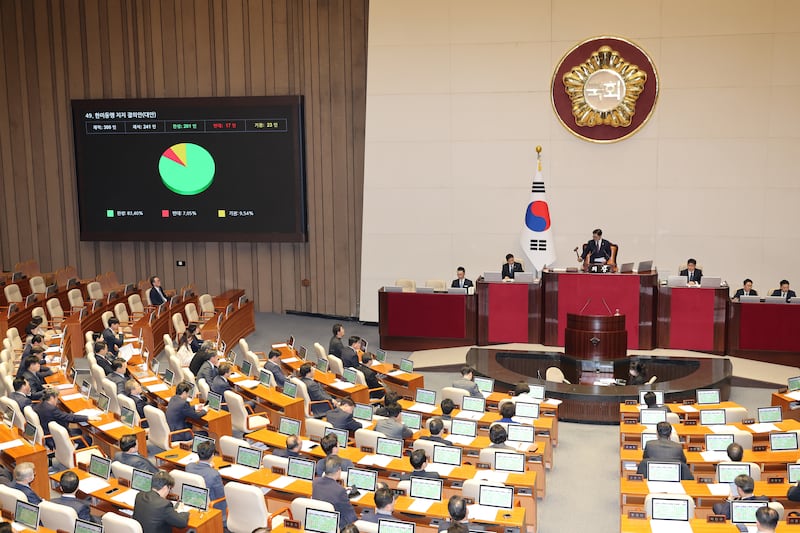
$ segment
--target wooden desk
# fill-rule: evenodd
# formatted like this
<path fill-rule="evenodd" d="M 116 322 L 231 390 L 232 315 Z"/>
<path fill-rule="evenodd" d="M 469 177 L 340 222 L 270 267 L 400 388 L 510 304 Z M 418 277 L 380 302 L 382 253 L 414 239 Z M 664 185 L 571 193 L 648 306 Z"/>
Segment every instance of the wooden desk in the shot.
<path fill-rule="evenodd" d="M 709 523 L 704 519 L 693 519 L 690 522 L 693 533 L 740 533 L 735 525 L 730 522 L 720 523 Z M 634 519 L 629 519 L 627 514 L 622 516 L 620 521 L 621 527 L 621 533 L 651 533 L 650 520 Z M 788 525 L 784 521 L 779 523 L 775 533 L 789 533 L 800 532 L 800 526 L 796 525 Z"/>
<path fill-rule="evenodd" d="M 800 451 L 769 451 L 755 452 L 745 448 L 742 461 L 757 464 L 761 470 L 761 477 L 765 480 L 769 477 L 782 477 L 786 480 L 787 472 L 787 465 L 796 462 L 800 459 Z M 708 460 L 703 456 L 703 452 L 685 451 L 687 462 L 696 478 L 701 477 L 714 477 L 719 459 Z M 620 452 L 621 466 L 621 475 L 626 475 L 635 471 L 635 467 L 641 462 L 643 453 L 641 448 L 633 450 L 622 448 Z M 726 453 L 722 451 L 721 456 Z"/>
<path fill-rule="evenodd" d="M 217 322 L 220 316 L 224 316 L 225 310 L 218 311 L 211 319 L 202 326 L 201 330 L 201 334 L 204 339 L 209 340 L 219 337 L 225 344 L 230 349 L 237 345 L 240 339 L 246 337 L 255 331 L 254 302 L 248 301 L 240 307 L 234 309 L 232 313 L 222 320 L 218 329 Z"/>
<path fill-rule="evenodd" d="M 681 424 L 674 424 L 673 428 L 684 443 L 705 443 L 704 435 L 715 433 L 707 426 L 698 425 L 688 426 Z M 621 443 L 636 442 L 640 442 L 641 433 L 653 429 L 639 424 L 622 424 L 620 427 Z M 750 426 L 739 423 L 729 425 L 741 431 L 747 431 L 753 434 L 753 441 L 754 445 L 769 445 L 769 432 L 755 432 Z M 790 419 L 774 424 L 780 432 L 784 432 L 800 430 L 800 421 Z"/>
<path fill-rule="evenodd" d="M 796 334 L 795 329 L 800 320 L 800 306 L 791 304 L 750 303 L 729 302 L 728 307 L 728 355 L 792 366 L 797 366 L 797 358 L 800 353 L 800 339 Z"/>
<path fill-rule="evenodd" d="M 252 388 L 244 388 L 236 384 L 249 378 L 243 376 L 237 367 L 237 375 L 229 379 L 240 393 L 255 400 L 259 406 L 266 410 L 271 424 L 279 424 L 279 418 L 283 416 L 301 421 L 301 433 L 305 433 L 305 408 L 303 398 L 291 398 L 271 387 L 266 387 L 260 384 Z"/>
<path fill-rule="evenodd" d="M 681 403 L 669 403 L 662 405 L 672 413 L 679 415 L 682 420 L 699 420 L 699 411 L 710 409 L 722 409 L 741 408 L 742 406 L 735 402 L 727 401 L 716 404 L 708 404 L 698 405 L 700 404 L 685 405 Z M 624 424 L 626 420 L 639 420 L 640 405 L 628 405 L 623 403 L 619 405 L 620 413 L 620 423 Z"/>
<path fill-rule="evenodd" d="M 33 490 L 41 497 L 45 499 L 49 499 L 50 489 L 47 477 L 48 465 L 47 449 L 41 445 L 30 445 L 20 434 L 17 428 L 8 428 L 5 424 L 0 424 L 0 442 L 6 443 L 17 440 L 21 441 L 21 444 L 13 447 L 3 449 L 0 456 L 4 464 L 12 471 L 15 465 L 24 462 L 31 462 L 34 466 L 34 471 L 38 473 L 34 478 L 30 485 Z"/>
<path fill-rule="evenodd" d="M 341 389 L 335 386 L 334 383 L 344 383 L 333 372 L 318 372 L 315 368 L 311 375 L 315 381 L 323 385 L 327 393 L 336 398 L 344 398 L 348 397 L 357 403 L 370 404 L 369 390 L 366 386 L 358 384 L 352 384 L 347 388 Z M 290 355 L 281 357 L 281 363 L 283 367 L 291 373 L 296 373 L 299 369 L 306 361 L 297 357 L 289 352 Z"/>
<path fill-rule="evenodd" d="M 171 338 L 174 334 L 174 328 L 171 317 L 175 313 L 183 313 L 185 308 L 188 303 L 196 303 L 197 297 L 192 297 L 180 301 L 170 306 L 150 323 L 150 315 L 155 309 L 145 312 L 144 316 L 134 322 L 131 327 L 133 333 L 138 336 L 138 332 L 141 331 L 143 344 L 145 349 L 154 356 L 158 355 L 164 348 L 164 343 L 163 336 L 167 333 Z"/>
<path fill-rule="evenodd" d="M 478 298 L 478 326 L 477 345 L 483 345 L 512 342 L 533 343 L 542 343 L 543 310 L 542 289 L 541 282 L 524 283 L 518 282 L 485 282 L 482 278 L 477 280 L 476 291 Z"/>
<path fill-rule="evenodd" d="M 676 288 L 661 286 L 658 292 L 658 347 L 674 349 L 695 350 L 719 354 L 725 354 L 727 305 L 729 301 L 729 288 L 698 288 L 682 287 Z"/>
<path fill-rule="evenodd" d="M 786 393 L 774 392 L 771 396 L 771 406 L 780 406 L 782 411 L 783 417 L 798 420 L 800 420 L 800 409 L 793 409 L 792 405 L 800 405 L 800 403 Z"/>

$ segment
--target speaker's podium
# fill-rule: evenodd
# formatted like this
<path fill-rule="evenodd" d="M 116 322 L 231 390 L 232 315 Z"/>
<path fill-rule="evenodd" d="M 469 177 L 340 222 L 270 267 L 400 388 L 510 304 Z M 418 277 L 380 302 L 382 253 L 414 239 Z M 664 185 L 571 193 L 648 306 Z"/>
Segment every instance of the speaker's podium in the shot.
<path fill-rule="evenodd" d="M 487 281 L 480 277 L 477 281 L 478 311 L 478 345 L 519 342 L 536 344 L 541 343 L 542 333 L 542 293 L 540 279 L 529 282 L 518 281 Z"/>
<path fill-rule="evenodd" d="M 627 350 L 627 333 L 624 315 L 617 314 L 609 316 L 587 315 L 568 313 L 565 331 L 565 354 L 584 359 L 603 361 L 626 358 Z"/>

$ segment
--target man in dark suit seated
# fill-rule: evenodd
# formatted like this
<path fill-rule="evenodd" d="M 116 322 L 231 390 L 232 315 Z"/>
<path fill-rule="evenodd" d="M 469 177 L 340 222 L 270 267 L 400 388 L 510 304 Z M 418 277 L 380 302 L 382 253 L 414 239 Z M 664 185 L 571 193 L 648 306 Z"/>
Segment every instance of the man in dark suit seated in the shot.
<path fill-rule="evenodd" d="M 299 378 L 306 386 L 309 398 L 311 402 L 320 401 L 326 401 L 330 403 L 323 403 L 313 404 L 311 407 L 312 412 L 315 417 L 320 417 L 325 415 L 329 410 L 333 408 L 333 398 L 327 393 L 323 389 L 321 385 L 309 376 L 312 370 L 312 366 L 308 363 L 304 363 L 298 371 Z"/>
<path fill-rule="evenodd" d="M 315 478 L 312 483 L 312 498 L 316 500 L 326 501 L 332 504 L 335 510 L 339 512 L 340 516 L 340 524 L 348 525 L 356 521 L 357 516 L 353 507 L 348 498 L 347 492 L 338 482 L 341 476 L 342 464 L 341 458 L 334 455 L 325 458 L 324 476 Z"/>
<path fill-rule="evenodd" d="M 681 443 L 670 441 L 670 436 L 672 432 L 672 426 L 667 422 L 659 422 L 656 426 L 657 439 L 649 441 L 644 448 L 642 461 L 640 462 L 637 473 L 647 476 L 647 464 L 649 461 L 660 462 L 677 462 L 681 463 L 681 479 L 693 480 L 694 478 L 689 469 L 684 451 Z"/>
<path fill-rule="evenodd" d="M 344 368 L 359 368 L 359 360 L 357 350 L 360 349 L 361 343 L 361 338 L 357 336 L 350 336 L 348 340 L 348 346 L 343 347 L 341 351 L 341 358 Z"/>
<path fill-rule="evenodd" d="M 450 446 L 454 445 L 451 441 L 444 439 L 441 435 L 444 428 L 444 424 L 441 418 L 435 417 L 428 422 L 428 427 L 430 432 L 430 436 L 424 436 L 419 438 L 422 440 L 426 440 L 431 441 Z"/>
<path fill-rule="evenodd" d="M 785 279 L 780 281 L 780 289 L 774 290 L 771 294 L 771 296 L 779 296 L 785 298 L 787 301 L 791 299 L 796 297 L 795 291 L 791 290 L 789 281 Z"/>
<path fill-rule="evenodd" d="M 166 412 L 166 418 L 171 432 L 190 429 L 191 425 L 186 418 L 198 421 L 206 414 L 206 410 L 202 409 L 199 405 L 195 408 L 190 405 L 189 400 L 189 392 L 192 388 L 192 384 L 185 382 L 180 382 L 176 388 L 176 394 L 169 401 Z M 192 436 L 188 431 L 187 433 L 173 435 L 171 440 L 191 440 Z M 196 431 L 194 433 L 205 434 L 205 431 Z"/>
<path fill-rule="evenodd" d="M 374 512 L 364 512 L 362 516 L 361 520 L 372 523 L 378 524 L 380 520 L 402 520 L 393 514 L 394 508 L 395 495 L 391 489 L 387 488 L 377 488 L 374 494 L 374 500 L 376 508 Z"/>
<path fill-rule="evenodd" d="M 588 262 L 591 264 L 606 264 L 611 258 L 611 244 L 609 241 L 602 238 L 602 229 L 598 228 L 592 231 L 593 238 L 586 243 L 580 256 L 580 261 L 585 261 L 588 255 Z"/>
<path fill-rule="evenodd" d="M 131 434 L 122 436 L 119 442 L 119 446 L 121 451 L 116 453 L 114 457 L 114 461 L 142 470 L 152 473 L 158 472 L 158 469 L 146 458 L 139 454 L 137 437 Z"/>
<path fill-rule="evenodd" d="M 732 298 L 733 301 L 739 301 L 741 296 L 758 296 L 758 292 L 752 289 L 753 283 L 752 279 L 746 278 L 743 282 L 743 287 L 737 290 Z"/>
<path fill-rule="evenodd" d="M 376 372 L 370 368 L 371 363 L 373 359 L 371 353 L 366 352 L 362 355 L 361 362 L 357 368 L 357 369 L 361 371 L 364 375 L 367 387 L 370 391 L 370 399 L 379 399 L 385 397 L 385 390 L 382 384 L 379 380 Z M 378 390 L 371 390 L 373 389 L 380 389 Z"/>
<path fill-rule="evenodd" d="M 452 387 L 463 389 L 469 392 L 469 396 L 479 398 L 484 398 L 474 381 L 474 369 L 470 366 L 465 366 L 461 368 L 461 378 L 456 380 L 452 383 Z"/>
<path fill-rule="evenodd" d="M 514 450 L 516 449 L 506 444 L 508 438 L 508 434 L 506 428 L 499 424 L 495 424 L 489 427 L 489 437 L 491 444 L 489 448 L 505 450 Z"/>
<path fill-rule="evenodd" d="M 113 372 L 110 356 L 107 344 L 103 341 L 98 341 L 94 343 L 95 359 L 97 363 L 103 370 L 107 376 Z"/>
<path fill-rule="evenodd" d="M 752 477 L 745 474 L 740 474 L 733 480 L 736 487 L 737 495 L 736 500 L 749 501 L 761 501 L 768 502 L 769 498 L 765 496 L 754 496 L 755 483 Z M 714 514 L 720 515 L 724 515 L 727 519 L 731 519 L 731 505 L 729 500 L 724 502 L 714 503 L 712 509 Z"/>
<path fill-rule="evenodd" d="M 40 367 L 40 359 L 35 355 L 30 355 L 23 363 L 26 368 L 23 372 L 21 377 L 27 381 L 30 386 L 30 398 L 33 400 L 39 400 L 43 398 L 45 382 L 39 373 Z"/>
<path fill-rule="evenodd" d="M 76 494 L 79 484 L 79 478 L 73 471 L 67 470 L 62 474 L 59 483 L 62 496 L 49 501 L 53 503 L 73 508 L 76 512 L 79 519 L 98 524 L 102 522 L 91 514 L 91 507 L 90 502 L 77 498 Z"/>
<path fill-rule="evenodd" d="M 210 387 L 218 373 L 217 366 L 219 359 L 219 354 L 217 350 L 214 350 L 208 359 L 202 363 L 196 375 L 196 379 L 205 379 L 207 383 Z"/>
<path fill-rule="evenodd" d="M 472 280 L 465 278 L 465 269 L 462 265 L 457 268 L 457 278 L 453 280 L 451 284 L 451 288 L 466 288 L 473 287 L 474 285 Z"/>
<path fill-rule="evenodd" d="M 108 318 L 108 327 L 103 332 L 103 340 L 106 344 L 110 353 L 114 358 L 118 356 L 119 350 L 124 344 L 124 333 L 120 332 L 119 320 L 115 317 Z"/>
<path fill-rule="evenodd" d="M 687 282 L 689 286 L 698 285 L 701 283 L 701 279 L 703 274 L 701 269 L 696 269 L 696 259 L 690 258 L 687 262 L 687 268 L 680 271 L 679 276 L 687 276 Z"/>
<path fill-rule="evenodd" d="M 328 354 L 331 354 L 341 358 L 341 354 L 344 347 L 342 340 L 344 336 L 345 332 L 345 327 L 341 324 L 337 323 L 332 327 L 332 331 L 333 335 L 329 342 Z"/>
<path fill-rule="evenodd" d="M 299 457 L 302 445 L 299 437 L 291 435 L 286 438 L 285 443 L 286 448 L 284 449 L 274 448 L 272 452 L 274 456 L 290 458 L 291 457 Z"/>
<path fill-rule="evenodd" d="M 145 419 L 143 407 L 149 403 L 145 396 L 144 397 L 142 386 L 135 380 L 132 379 L 125 382 L 125 395 L 133 400 L 136 406 L 136 410 L 141 420 L 144 421 Z"/>
<path fill-rule="evenodd" d="M 320 446 L 327 456 L 318 461 L 315 468 L 315 475 L 320 477 L 324 475 L 325 461 L 328 457 L 334 456 L 338 456 L 339 450 L 337 437 L 333 433 L 326 435 L 320 440 Z M 348 459 L 340 457 L 341 461 L 341 471 L 347 471 L 354 466 L 352 461 Z"/>
<path fill-rule="evenodd" d="M 514 280 L 515 273 L 519 272 L 523 272 L 522 264 L 515 262 L 514 255 L 510 253 L 506 255 L 506 263 L 502 265 L 501 273 L 501 277 L 503 280 L 510 279 Z"/>
<path fill-rule="evenodd" d="M 402 475 L 400 480 L 407 480 L 413 477 L 417 477 L 433 479 L 440 479 L 439 473 L 432 471 L 426 471 L 425 468 L 427 465 L 427 459 L 425 450 L 421 449 L 418 449 L 413 451 L 409 457 L 410 463 L 413 469 L 412 473 Z"/>
<path fill-rule="evenodd" d="M 413 431 L 404 424 L 401 419 L 401 413 L 402 409 L 399 404 L 395 403 L 386 406 L 387 418 L 378 421 L 375 427 L 375 431 L 382 433 L 388 437 L 399 439 L 406 439 L 413 436 Z"/>
<path fill-rule="evenodd" d="M 121 358 L 115 358 L 111 363 L 112 372 L 106 377 L 115 384 L 117 394 L 124 394 L 125 389 L 127 366 L 125 359 Z"/>
<path fill-rule="evenodd" d="M 353 418 L 354 402 L 349 398 L 343 398 L 339 403 L 338 407 L 327 412 L 326 417 L 327 422 L 331 423 L 335 429 L 339 429 L 346 430 L 352 434 L 357 430 L 362 428 L 361 424 Z"/>
<path fill-rule="evenodd" d="M 43 431 L 49 432 L 49 424 L 52 420 L 63 426 L 68 432 L 70 436 L 81 436 L 82 432 L 78 429 L 68 427 L 73 423 L 77 423 L 86 422 L 90 420 L 99 420 L 99 417 L 89 417 L 75 414 L 62 410 L 58 405 L 59 390 L 48 387 L 43 393 L 41 402 L 33 406 L 33 409 L 39 417 Z M 54 442 L 52 438 L 48 437 L 45 441 L 48 448 L 54 449 Z M 75 443 L 78 448 L 83 447 L 83 443 L 79 441 Z M 91 445 L 91 437 L 85 436 L 86 441 Z"/>
<path fill-rule="evenodd" d="M 467 519 L 467 506 L 466 501 L 462 496 L 454 495 L 448 499 L 448 512 L 450 519 L 441 523 L 438 530 L 439 532 L 446 531 L 453 525 L 462 525 L 468 531 L 469 522 Z"/>
<path fill-rule="evenodd" d="M 766 505 L 757 509 L 755 515 L 756 519 L 757 533 L 775 533 L 780 517 L 778 511 Z"/>
<path fill-rule="evenodd" d="M 32 403 L 30 398 L 31 390 L 30 384 L 23 377 L 18 377 L 13 380 L 13 385 L 14 391 L 9 396 L 9 398 L 15 401 L 19 405 L 20 411 Z"/>
<path fill-rule="evenodd" d="M 142 530 L 148 533 L 171 533 L 173 528 L 187 528 L 190 512 L 182 510 L 185 508 L 181 502 L 176 509 L 167 497 L 176 482 L 166 471 L 160 471 L 152 477 L 151 490 L 148 492 L 140 492 L 136 495 L 133 514 L 133 519 L 138 521 L 142 525 Z"/>
<path fill-rule="evenodd" d="M 281 388 L 283 387 L 286 379 L 286 377 L 280 365 L 280 352 L 276 350 L 271 350 L 268 354 L 268 359 L 264 366 L 264 368 L 272 373 L 276 385 Z"/>
<path fill-rule="evenodd" d="M 213 466 L 212 460 L 215 450 L 214 444 L 209 441 L 204 441 L 198 445 L 197 450 L 199 461 L 195 463 L 189 463 L 185 468 L 185 472 L 199 475 L 204 479 L 206 486 L 209 490 L 209 499 L 213 501 L 225 498 L 223 482 L 220 474 Z M 221 501 L 213 506 L 221 511 L 223 519 L 223 527 L 226 527 L 227 517 L 227 505 L 225 501 Z"/>
<path fill-rule="evenodd" d="M 14 469 L 14 482 L 9 487 L 19 490 L 26 496 L 29 503 L 37 505 L 43 500 L 38 494 L 34 492 L 30 485 L 35 476 L 35 468 L 33 463 L 29 462 L 21 462 L 16 465 Z M 46 476 L 48 472 L 44 472 L 40 474 Z"/>
<path fill-rule="evenodd" d="M 152 276 L 149 280 L 151 284 L 151 289 L 149 294 L 149 298 L 152 305 L 158 306 L 168 301 L 168 297 L 161 285 L 161 279 L 157 276 Z"/>

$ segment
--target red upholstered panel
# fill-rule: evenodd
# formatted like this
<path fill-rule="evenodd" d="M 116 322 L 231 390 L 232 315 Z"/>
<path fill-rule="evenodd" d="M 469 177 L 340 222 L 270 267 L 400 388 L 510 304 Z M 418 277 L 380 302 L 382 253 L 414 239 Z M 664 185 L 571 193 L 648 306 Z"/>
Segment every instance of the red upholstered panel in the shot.
<path fill-rule="evenodd" d="M 388 301 L 388 336 L 455 338 L 463 338 L 466 334 L 466 295 L 442 294 L 388 293 Z"/>
<path fill-rule="evenodd" d="M 625 316 L 626 328 L 628 336 L 628 347 L 636 348 L 639 344 L 639 318 L 640 276 L 635 275 L 593 274 L 561 274 L 559 278 L 558 293 L 558 346 L 564 346 L 564 332 L 567 320 L 565 316 L 569 313 L 592 315 L 608 315 L 610 308 L 612 314 L 618 311 Z"/>
<path fill-rule="evenodd" d="M 743 303 L 740 307 L 741 312 L 740 329 L 740 350 L 800 351 L 800 337 L 797 333 L 797 327 L 800 322 L 800 305 L 776 304 Z"/>
<path fill-rule="evenodd" d="M 714 303 L 715 291 L 710 289 L 690 288 L 672 288 L 671 292 L 670 327 L 670 348 L 709 351 L 713 351 L 714 329 Z"/>
<path fill-rule="evenodd" d="M 528 342 L 528 313 L 529 289 L 528 284 L 500 283 L 489 284 L 488 292 L 489 296 L 488 309 L 488 332 L 487 337 L 489 343 Z"/>

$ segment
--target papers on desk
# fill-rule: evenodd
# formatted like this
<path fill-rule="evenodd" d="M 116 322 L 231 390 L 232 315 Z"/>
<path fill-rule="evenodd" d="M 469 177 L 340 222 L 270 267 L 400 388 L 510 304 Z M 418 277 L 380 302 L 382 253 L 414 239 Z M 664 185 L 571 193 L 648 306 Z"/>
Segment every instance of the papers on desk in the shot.
<path fill-rule="evenodd" d="M 61 358 L 60 356 L 50 357 L 49 362 L 51 364 L 57 364 L 61 363 Z"/>
<path fill-rule="evenodd" d="M 126 362 L 130 360 L 133 356 L 141 353 L 141 351 L 134 348 L 132 344 L 125 344 L 119 349 L 118 353 L 119 357 L 123 358 Z"/>
<path fill-rule="evenodd" d="M 170 387 L 165 383 L 157 383 L 157 384 L 150 386 L 147 387 L 148 391 L 152 393 L 165 391 L 169 389 Z"/>
<path fill-rule="evenodd" d="M 129 506 L 134 508 L 136 495 L 140 492 L 135 489 L 129 489 L 111 498 L 112 500 Z"/>
<path fill-rule="evenodd" d="M 796 401 L 800 401 L 800 390 L 796 391 L 794 391 L 785 393 L 784 396 L 791 398 L 791 399 Z"/>
<path fill-rule="evenodd" d="M 52 347 L 48 347 L 45 351 L 46 354 L 59 353 L 60 351 L 60 346 L 54 346 Z"/>
<path fill-rule="evenodd" d="M 678 408 L 682 411 L 686 413 L 691 413 L 698 412 L 698 409 L 697 409 L 691 405 L 682 405 Z"/>
<path fill-rule="evenodd" d="M 424 470 L 428 471 L 437 472 L 441 476 L 449 476 L 453 469 L 456 468 L 454 465 L 450 465 L 434 463 L 429 463 Z"/>
<path fill-rule="evenodd" d="M 711 494 L 714 496 L 727 497 L 731 495 L 731 488 L 730 484 L 726 483 L 715 483 L 711 484 L 705 484 Z"/>
<path fill-rule="evenodd" d="M 509 472 L 493 470 L 481 470 L 476 472 L 474 479 L 478 480 L 482 480 L 503 483 L 505 483 L 508 477 Z"/>
<path fill-rule="evenodd" d="M 425 514 L 430 508 L 434 501 L 430 500 L 421 498 L 415 498 L 413 502 L 407 507 L 408 511 L 413 512 Z"/>
<path fill-rule="evenodd" d="M 729 459 L 727 453 L 722 451 L 705 451 L 701 452 L 701 456 L 705 461 L 710 462 L 728 461 Z"/>
<path fill-rule="evenodd" d="M 535 419 L 530 417 L 513 416 L 512 419 L 515 422 L 519 424 L 530 425 L 534 425 L 534 423 Z"/>
<path fill-rule="evenodd" d="M 488 398 L 492 393 L 493 392 L 479 391 L 482 395 L 484 398 Z"/>
<path fill-rule="evenodd" d="M 243 375 L 237 372 L 231 372 L 229 376 L 230 379 L 237 379 L 241 377 L 243 377 Z"/>
<path fill-rule="evenodd" d="M 457 413 L 454 418 L 474 420 L 475 421 L 482 419 L 485 413 L 481 413 L 472 411 L 466 411 L 462 410 Z"/>
<path fill-rule="evenodd" d="M 70 401 L 79 399 L 83 398 L 83 395 L 79 393 L 73 393 L 75 394 L 64 395 L 66 396 L 62 396 L 59 398 L 63 401 Z"/>
<path fill-rule="evenodd" d="M 486 522 L 496 522 L 498 508 L 489 506 L 484 506 L 477 504 L 467 505 L 468 514 L 467 518 L 470 520 L 476 520 Z"/>
<path fill-rule="evenodd" d="M 447 440 L 450 440 L 453 444 L 457 444 L 465 446 L 472 444 L 475 439 L 474 437 L 465 436 L 461 435 L 453 435 L 451 434 L 447 436 Z"/>
<path fill-rule="evenodd" d="M 251 379 L 245 379 L 247 380 L 243 380 L 236 382 L 236 385 L 243 388 L 253 388 L 259 385 L 260 381 Z"/>
<path fill-rule="evenodd" d="M 296 478 L 288 476 L 283 475 L 268 483 L 269 486 L 276 489 L 283 489 L 287 487 L 293 483 L 296 479 Z"/>
<path fill-rule="evenodd" d="M 691 533 L 693 532 L 690 521 L 670 520 L 654 520 L 650 519 L 650 529 L 652 533 Z"/>
<path fill-rule="evenodd" d="M 615 379 L 613 378 L 599 378 L 593 382 L 593 385 L 598 386 L 607 386 L 614 385 L 615 383 Z"/>
<path fill-rule="evenodd" d="M 563 401 L 564 400 L 556 399 L 546 399 L 543 403 L 547 405 L 556 406 L 560 405 Z"/>
<path fill-rule="evenodd" d="M 237 479 L 241 479 L 252 473 L 256 471 L 255 469 L 241 465 L 237 464 L 225 468 L 219 469 L 219 473 L 223 476 L 229 477 Z"/>
<path fill-rule="evenodd" d="M 296 357 L 291 357 L 283 359 L 280 361 L 287 364 L 293 363 L 298 361 L 300 360 Z"/>
<path fill-rule="evenodd" d="M 534 452 L 537 448 L 537 444 L 533 443 L 519 442 L 507 441 L 506 444 L 513 447 L 520 452 Z"/>
<path fill-rule="evenodd" d="M 124 426 L 121 421 L 115 421 L 99 426 L 98 428 L 102 431 L 106 432 Z"/>
<path fill-rule="evenodd" d="M 62 383 L 55 386 L 56 389 L 61 390 L 68 389 L 73 387 L 73 384 L 69 383 Z"/>
<path fill-rule="evenodd" d="M 306 453 L 318 447 L 319 445 L 318 443 L 308 440 L 301 440 L 301 451 Z"/>
<path fill-rule="evenodd" d="M 123 342 L 127 345 L 128 344 L 136 342 L 138 339 L 135 337 L 126 337 Z"/>
<path fill-rule="evenodd" d="M 373 465 L 377 466 L 386 467 L 392 461 L 393 457 L 382 455 L 372 454 L 370 455 L 366 455 L 359 460 L 358 463 L 360 465 Z"/>
<path fill-rule="evenodd" d="M 195 463 L 199 462 L 199 455 L 193 452 L 187 455 L 179 460 L 178 463 L 185 466 L 191 463 Z"/>
<path fill-rule="evenodd" d="M 102 415 L 103 411 L 100 410 L 95 408 L 87 408 L 76 412 L 75 414 L 79 416 L 93 417 Z"/>
<path fill-rule="evenodd" d="M 746 426 L 754 433 L 761 433 L 778 432 L 782 430 L 772 423 L 756 423 Z"/>
<path fill-rule="evenodd" d="M 144 384 L 154 382 L 159 380 L 159 376 L 150 376 L 139 379 L 140 383 Z"/>
<path fill-rule="evenodd" d="M 341 381 L 337 380 L 330 384 L 331 386 L 340 390 L 344 390 L 352 388 L 356 386 L 356 385 L 345 381 Z"/>
<path fill-rule="evenodd" d="M 648 480 L 647 483 L 649 493 L 660 493 L 681 494 L 685 494 L 685 490 L 683 486 L 680 482 L 670 482 L 652 481 Z"/>
<path fill-rule="evenodd" d="M 16 439 L 9 441 L 1 443 L 0 444 L 0 451 L 7 449 L 12 448 L 19 446 L 21 446 L 25 443 L 20 439 Z"/>
<path fill-rule="evenodd" d="M 406 372 L 398 369 L 399 370 L 394 370 L 388 373 L 387 375 L 390 376 L 398 376 L 406 374 Z"/>
<path fill-rule="evenodd" d="M 423 403 L 413 403 L 408 409 L 412 411 L 416 411 L 430 414 L 436 409 L 436 405 L 427 404 Z"/>
<path fill-rule="evenodd" d="M 109 486 L 109 483 L 105 480 L 101 478 L 94 476 L 90 476 L 86 478 L 79 481 L 79 485 L 78 490 L 86 494 L 89 494 L 94 492 L 105 488 Z"/>
<path fill-rule="evenodd" d="M 733 425 L 729 425 L 725 424 L 726 425 L 714 425 L 706 426 L 714 433 L 725 434 L 736 433 L 740 429 Z"/>

